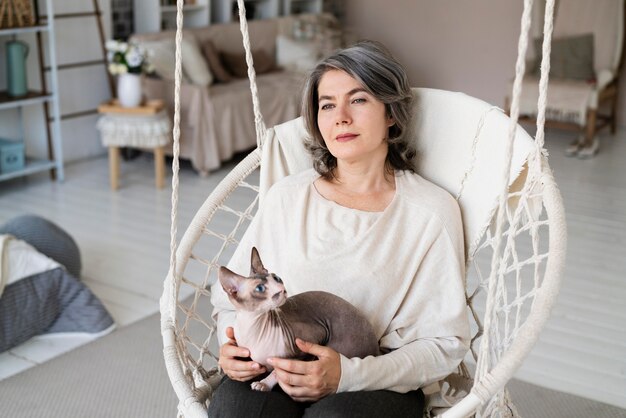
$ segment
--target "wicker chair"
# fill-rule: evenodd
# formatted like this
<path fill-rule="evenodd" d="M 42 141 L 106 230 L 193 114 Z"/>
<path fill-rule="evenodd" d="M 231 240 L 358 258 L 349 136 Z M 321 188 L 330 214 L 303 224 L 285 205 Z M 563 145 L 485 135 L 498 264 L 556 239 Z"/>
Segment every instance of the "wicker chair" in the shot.
<path fill-rule="evenodd" d="M 512 120 L 494 106 L 464 94 L 430 89 L 414 89 L 416 100 L 414 131 L 419 156 L 418 173 L 456 196 L 463 218 L 467 269 L 466 296 L 472 331 L 471 349 L 466 360 L 477 367 L 472 377 L 464 363 L 442 383 L 441 391 L 432 393 L 429 414 L 441 412 L 434 407 L 443 407 L 445 417 L 486 416 L 515 416 L 515 409 L 506 392 L 505 385 L 534 345 L 556 299 L 565 259 L 566 233 L 563 205 L 543 149 L 543 127 L 540 123 L 535 140 L 516 124 L 519 92 L 523 71 L 524 44 L 530 24 L 530 12 L 524 7 Z M 226 263 L 257 209 L 260 196 L 278 179 L 312 166 L 302 143 L 305 134 L 301 118 L 266 130 L 260 113 L 245 18 L 243 0 L 238 0 L 248 62 L 257 131 L 258 147 L 239 163 L 212 192 L 195 215 L 177 247 L 176 223 L 178 179 L 177 150 L 179 133 L 175 130 L 171 244 L 172 256 L 161 302 L 161 327 L 167 371 L 179 401 L 179 413 L 187 417 L 204 417 L 213 392 L 222 378 L 216 366 L 215 324 L 210 319 L 211 308 L 209 287 L 217 278 L 217 268 Z M 544 114 L 546 90 L 542 87 L 538 120 Z M 180 47 L 182 19 L 179 19 L 177 43 Z M 553 10 L 554 0 L 548 0 L 548 11 Z M 177 59 L 177 79 L 182 76 Z M 178 0 L 179 18 L 183 2 Z M 442 159 L 448 162 L 442 170 Z M 544 70 L 542 80 L 548 79 Z"/>

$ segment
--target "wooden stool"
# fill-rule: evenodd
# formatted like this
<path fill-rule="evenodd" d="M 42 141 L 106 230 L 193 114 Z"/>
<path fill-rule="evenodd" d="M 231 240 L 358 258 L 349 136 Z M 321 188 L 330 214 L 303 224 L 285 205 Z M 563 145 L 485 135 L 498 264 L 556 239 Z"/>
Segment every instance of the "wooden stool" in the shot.
<path fill-rule="evenodd" d="M 120 168 L 120 147 L 114 146 L 108 146 L 109 162 L 110 186 L 112 190 L 116 190 L 119 186 Z M 157 147 L 152 149 L 154 154 L 155 170 L 155 186 L 160 189 L 164 187 L 165 165 L 165 147 Z"/>
<path fill-rule="evenodd" d="M 103 114 L 97 122 L 97 127 L 100 132 L 103 145 L 109 147 L 110 188 L 115 191 L 119 186 L 120 162 L 120 155 L 119 148 L 124 146 L 152 150 L 154 154 L 155 166 L 155 182 L 157 188 L 164 188 L 165 164 L 165 147 L 171 143 L 171 124 L 168 114 L 163 108 L 163 102 L 159 100 L 148 102 L 145 106 L 134 108 L 122 108 L 115 102 L 103 104 L 97 109 Z"/>

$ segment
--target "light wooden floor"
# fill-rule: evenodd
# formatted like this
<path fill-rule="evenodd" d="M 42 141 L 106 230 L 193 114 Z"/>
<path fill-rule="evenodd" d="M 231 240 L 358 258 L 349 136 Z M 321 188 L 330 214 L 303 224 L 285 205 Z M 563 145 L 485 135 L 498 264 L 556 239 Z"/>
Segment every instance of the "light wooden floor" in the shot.
<path fill-rule="evenodd" d="M 562 156 L 571 137 L 561 132 L 549 132 L 546 140 L 551 164 L 564 198 L 569 234 L 567 261 L 562 289 L 557 305 L 539 342 L 516 376 L 520 379 L 555 389 L 572 393 L 626 408 L 626 130 L 622 130 L 615 138 L 603 135 L 601 153 L 594 159 L 583 161 Z M 155 190 L 151 156 L 143 156 L 136 160 L 122 163 L 121 188 L 116 192 L 109 191 L 107 159 L 103 158 L 68 165 L 64 184 L 51 183 L 46 177 L 31 177 L 0 184 L 0 222 L 22 213 L 40 214 L 59 224 L 77 239 L 83 258 L 83 280 L 104 302 L 120 327 L 157 312 L 163 279 L 168 267 L 170 188 Z M 31 341 L 0 355 L 0 378 L 11 375 L 84 342 L 79 336 L 70 342 L 60 342 L 51 338 Z M 232 165 L 203 179 L 187 167 L 182 169 L 179 233 L 183 231 L 200 204 Z"/>

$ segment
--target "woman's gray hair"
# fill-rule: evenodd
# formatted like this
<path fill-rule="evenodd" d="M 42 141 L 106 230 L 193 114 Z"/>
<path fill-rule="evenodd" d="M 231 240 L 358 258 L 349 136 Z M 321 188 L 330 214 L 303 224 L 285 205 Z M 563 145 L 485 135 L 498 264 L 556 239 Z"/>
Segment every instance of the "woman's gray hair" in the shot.
<path fill-rule="evenodd" d="M 337 52 L 321 61 L 310 74 L 305 85 L 302 104 L 302 114 L 306 128 L 310 136 L 304 145 L 312 155 L 316 171 L 325 178 L 329 179 L 333 177 L 333 171 L 337 164 L 337 160 L 329 151 L 320 132 L 317 121 L 319 106 L 319 96 L 318 89 L 322 76 L 330 70 L 344 71 L 360 83 L 365 90 L 385 105 L 387 116 L 392 116 L 395 123 L 388 130 L 388 153 L 386 161 L 386 168 L 391 171 L 394 169 L 415 171 L 415 161 L 416 151 L 409 137 L 409 127 L 412 116 L 413 97 L 406 73 L 402 66 L 381 43 L 371 41 L 361 41 L 352 46 Z"/>

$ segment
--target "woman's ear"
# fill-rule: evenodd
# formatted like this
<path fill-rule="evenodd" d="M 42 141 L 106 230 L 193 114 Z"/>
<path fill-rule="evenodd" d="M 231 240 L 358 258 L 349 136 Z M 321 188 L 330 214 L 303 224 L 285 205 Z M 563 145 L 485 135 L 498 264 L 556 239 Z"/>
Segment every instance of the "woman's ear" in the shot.
<path fill-rule="evenodd" d="M 389 128 L 390 127 L 394 125 L 395 125 L 395 118 L 394 120 L 393 116 L 389 115 L 387 118 L 387 123 Z"/>

